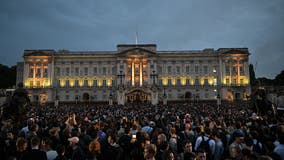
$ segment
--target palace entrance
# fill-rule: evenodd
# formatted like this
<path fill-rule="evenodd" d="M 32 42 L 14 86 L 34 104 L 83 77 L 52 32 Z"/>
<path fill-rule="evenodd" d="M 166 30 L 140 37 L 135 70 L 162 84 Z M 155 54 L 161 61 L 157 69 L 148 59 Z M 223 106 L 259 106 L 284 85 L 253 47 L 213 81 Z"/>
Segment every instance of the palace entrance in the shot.
<path fill-rule="evenodd" d="M 126 102 L 129 103 L 146 103 L 150 101 L 151 100 L 151 96 L 150 93 L 148 93 L 145 91 L 141 89 L 133 89 L 135 90 L 130 90 L 130 91 L 126 93 Z"/>

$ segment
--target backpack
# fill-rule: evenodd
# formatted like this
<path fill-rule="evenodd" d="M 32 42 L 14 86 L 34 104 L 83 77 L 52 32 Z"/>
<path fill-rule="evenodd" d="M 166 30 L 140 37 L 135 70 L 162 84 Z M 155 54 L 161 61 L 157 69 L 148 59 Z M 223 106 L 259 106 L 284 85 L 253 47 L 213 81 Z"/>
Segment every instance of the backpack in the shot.
<path fill-rule="evenodd" d="M 196 149 L 199 150 L 204 150 L 205 151 L 208 158 L 212 157 L 212 153 L 210 148 L 209 141 L 212 140 L 212 139 L 208 137 L 208 140 L 205 141 L 204 136 L 202 136 L 202 140 L 198 148 Z"/>
<path fill-rule="evenodd" d="M 258 139 L 256 144 L 253 144 L 253 150 L 256 154 L 261 155 L 264 153 L 263 146 L 261 149 L 260 145 L 260 141 Z"/>

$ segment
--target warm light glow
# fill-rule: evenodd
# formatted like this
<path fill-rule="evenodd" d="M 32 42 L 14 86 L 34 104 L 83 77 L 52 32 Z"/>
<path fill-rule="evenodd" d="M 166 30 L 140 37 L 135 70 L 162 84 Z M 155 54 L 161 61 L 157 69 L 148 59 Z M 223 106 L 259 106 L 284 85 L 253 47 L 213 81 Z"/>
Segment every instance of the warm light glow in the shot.
<path fill-rule="evenodd" d="M 164 85 L 168 85 L 168 78 L 167 77 L 163 77 L 162 80 L 162 84 Z"/>
<path fill-rule="evenodd" d="M 135 84 L 134 76 L 135 74 L 134 61 L 132 63 L 132 86 L 136 85 Z"/>
<path fill-rule="evenodd" d="M 60 86 L 63 87 L 65 86 L 65 80 L 62 80 L 61 78 L 60 82 Z"/>
<path fill-rule="evenodd" d="M 190 80 L 190 84 L 193 85 L 194 85 L 194 81 L 192 77 Z"/>
<path fill-rule="evenodd" d="M 74 83 L 75 85 L 74 81 L 75 83 L 74 79 L 70 79 L 70 81 L 69 82 L 71 87 L 74 87 Z"/>
<path fill-rule="evenodd" d="M 181 80 L 181 85 L 186 85 L 186 77 L 182 77 Z"/>
<path fill-rule="evenodd" d="M 140 68 L 140 85 L 141 87 L 143 82 L 143 78 L 142 67 L 143 67 L 141 61 L 139 66 Z"/>
<path fill-rule="evenodd" d="M 213 80 L 214 82 L 213 78 L 209 78 L 208 81 L 209 85 L 213 85 Z"/>
<path fill-rule="evenodd" d="M 102 80 L 100 79 L 98 79 L 98 86 L 102 86 Z"/>
<path fill-rule="evenodd" d="M 79 86 L 82 87 L 83 85 L 84 80 L 83 79 L 79 79 Z"/>
<path fill-rule="evenodd" d="M 240 79 L 243 79 L 243 83 L 240 85 L 245 85 L 249 84 L 249 79 L 245 76 L 240 76 Z"/>
<path fill-rule="evenodd" d="M 88 85 L 89 87 L 93 86 L 93 80 L 88 80 Z"/>
<path fill-rule="evenodd" d="M 42 82 L 44 82 L 43 85 L 43 87 L 49 87 L 50 85 L 50 81 L 47 79 L 46 79 Z"/>
<path fill-rule="evenodd" d="M 217 85 L 217 79 L 215 77 L 213 80 L 213 84 L 216 85 Z"/>
<path fill-rule="evenodd" d="M 171 82 L 173 86 L 174 85 L 175 87 L 176 83 L 176 79 L 174 77 Z"/>
<path fill-rule="evenodd" d="M 204 85 L 204 77 L 200 79 L 200 84 L 203 85 Z"/>
<path fill-rule="evenodd" d="M 107 86 L 111 86 L 112 84 L 112 80 L 111 79 L 107 79 L 106 82 L 107 82 Z"/>

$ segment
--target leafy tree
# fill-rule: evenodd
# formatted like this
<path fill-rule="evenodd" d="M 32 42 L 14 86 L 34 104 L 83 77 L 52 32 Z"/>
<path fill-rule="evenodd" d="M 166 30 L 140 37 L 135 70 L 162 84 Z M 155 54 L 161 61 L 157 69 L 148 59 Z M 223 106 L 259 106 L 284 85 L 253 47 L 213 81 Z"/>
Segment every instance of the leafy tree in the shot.
<path fill-rule="evenodd" d="M 251 86 L 256 86 L 257 84 L 256 76 L 255 75 L 254 67 L 251 63 L 249 66 L 250 81 Z"/>
<path fill-rule="evenodd" d="M 275 85 L 280 86 L 284 86 L 284 70 L 282 70 L 281 73 L 276 76 L 274 80 Z"/>
<path fill-rule="evenodd" d="M 0 88 L 10 88 L 16 85 L 16 66 L 9 67 L 4 65 L 0 64 Z"/>

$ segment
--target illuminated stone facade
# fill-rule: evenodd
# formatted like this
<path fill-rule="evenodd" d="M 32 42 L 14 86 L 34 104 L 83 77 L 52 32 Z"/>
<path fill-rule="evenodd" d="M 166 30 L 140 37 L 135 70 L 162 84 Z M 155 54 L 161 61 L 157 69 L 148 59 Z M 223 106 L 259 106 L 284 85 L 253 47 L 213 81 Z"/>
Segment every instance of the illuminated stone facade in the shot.
<path fill-rule="evenodd" d="M 157 51 L 155 43 L 139 45 L 117 45 L 117 51 L 107 51 L 75 52 L 64 50 L 57 51 L 53 50 L 25 50 L 24 54 L 23 79 L 24 85 L 28 89 L 32 101 L 45 102 L 54 102 L 57 98 L 59 101 L 74 102 L 82 102 L 109 101 L 121 104 L 137 102 L 162 103 L 166 100 L 169 101 L 189 100 L 187 101 L 204 100 L 217 100 L 218 97 L 223 100 L 243 100 L 250 94 L 249 77 L 249 53 L 247 48 L 233 48 L 207 49 L 195 51 Z"/>

